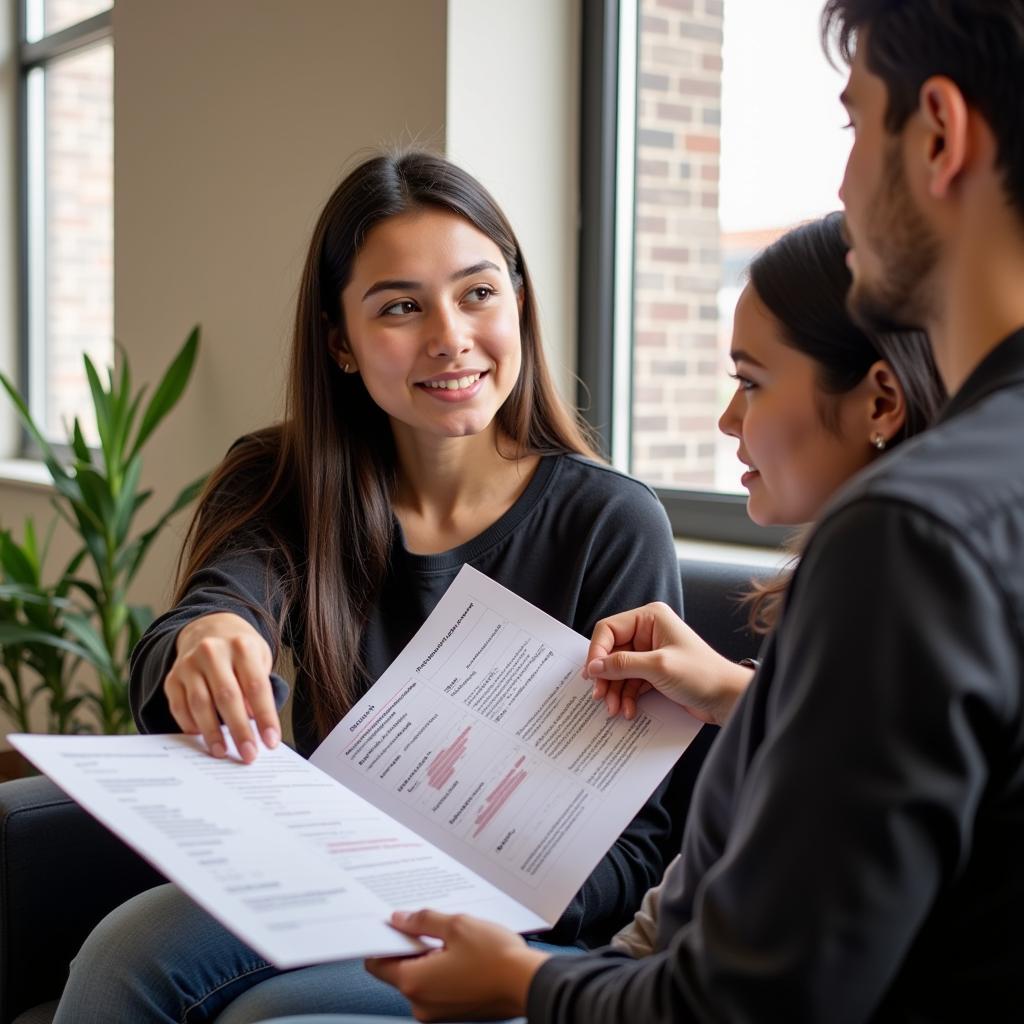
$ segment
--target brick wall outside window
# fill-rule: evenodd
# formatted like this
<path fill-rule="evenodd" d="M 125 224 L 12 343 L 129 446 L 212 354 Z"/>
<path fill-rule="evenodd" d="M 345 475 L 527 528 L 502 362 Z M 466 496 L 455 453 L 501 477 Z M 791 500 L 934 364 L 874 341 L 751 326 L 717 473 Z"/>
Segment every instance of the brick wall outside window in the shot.
<path fill-rule="evenodd" d="M 670 487 L 713 488 L 718 440 L 716 426 L 725 371 L 720 342 L 718 301 L 722 258 L 718 212 L 723 10 L 723 0 L 641 0 L 638 81 L 632 472 L 653 484 Z"/>

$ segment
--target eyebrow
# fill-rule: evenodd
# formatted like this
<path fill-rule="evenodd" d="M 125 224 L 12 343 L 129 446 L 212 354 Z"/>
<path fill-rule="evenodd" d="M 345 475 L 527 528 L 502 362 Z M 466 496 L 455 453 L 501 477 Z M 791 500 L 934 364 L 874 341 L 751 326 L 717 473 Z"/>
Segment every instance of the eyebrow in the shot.
<path fill-rule="evenodd" d="M 392 279 L 375 282 L 363 295 L 363 301 L 375 294 L 383 291 L 398 290 L 414 290 L 423 288 L 422 282 L 402 279 Z M 492 270 L 500 273 L 500 268 L 490 260 L 484 259 L 470 266 L 455 272 L 450 276 L 449 281 L 454 282 L 479 273 L 484 270 Z"/>
<path fill-rule="evenodd" d="M 752 356 L 744 350 L 740 349 L 735 349 L 730 352 L 730 357 L 734 363 L 746 362 L 759 367 L 764 368 L 764 364 Z"/>

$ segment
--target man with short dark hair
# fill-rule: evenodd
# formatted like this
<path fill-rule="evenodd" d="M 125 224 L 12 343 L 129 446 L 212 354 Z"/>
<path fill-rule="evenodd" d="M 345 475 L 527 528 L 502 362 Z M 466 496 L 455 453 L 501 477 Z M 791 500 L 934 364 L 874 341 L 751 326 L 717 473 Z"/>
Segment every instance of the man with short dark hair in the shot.
<path fill-rule="evenodd" d="M 760 671 L 719 738 L 701 775 L 683 845 L 682 866 L 663 891 L 656 953 L 636 961 L 617 951 L 547 959 L 508 932 L 472 919 L 419 912 L 396 922 L 405 931 L 440 936 L 447 948 L 416 959 L 371 961 L 372 971 L 402 989 L 422 1020 L 522 1013 L 537 1021 L 993 1021 L 1024 1012 L 1024 129 L 1024 0 L 828 0 L 822 23 L 851 65 L 843 97 L 856 134 L 841 191 L 852 248 L 851 308 L 869 323 L 925 326 L 952 398 L 939 424 L 855 481 L 827 509 L 795 574 L 782 623 L 766 648 Z"/>

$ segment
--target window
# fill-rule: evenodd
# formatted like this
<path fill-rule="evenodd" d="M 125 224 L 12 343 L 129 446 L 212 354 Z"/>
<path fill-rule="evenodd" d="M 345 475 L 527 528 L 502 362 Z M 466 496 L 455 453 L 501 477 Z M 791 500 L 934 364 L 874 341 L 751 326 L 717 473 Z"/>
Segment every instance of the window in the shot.
<path fill-rule="evenodd" d="M 22 318 L 21 383 L 35 417 L 50 438 L 65 440 L 67 425 L 78 415 L 87 441 L 97 441 L 88 387 L 82 365 L 84 351 L 100 369 L 112 363 L 113 351 L 113 57 L 110 0 L 24 0 L 20 6 L 22 139 Z"/>
<path fill-rule="evenodd" d="M 756 527 L 746 519 L 735 440 L 719 434 L 717 420 L 731 393 L 729 349 L 732 312 L 742 284 L 744 268 L 757 251 L 795 224 L 839 207 L 836 194 L 850 140 L 842 132 L 841 75 L 830 66 L 817 41 L 821 0 L 789 0 L 784 4 L 748 0 L 584 0 L 580 338 L 581 403 L 602 434 L 614 462 L 657 487 L 679 535 L 774 545 L 786 532 Z"/>

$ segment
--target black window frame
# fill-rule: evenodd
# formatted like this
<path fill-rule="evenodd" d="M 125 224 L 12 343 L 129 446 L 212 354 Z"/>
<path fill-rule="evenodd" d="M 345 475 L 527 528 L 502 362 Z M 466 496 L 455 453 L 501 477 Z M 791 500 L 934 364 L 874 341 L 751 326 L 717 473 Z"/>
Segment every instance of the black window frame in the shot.
<path fill-rule="evenodd" d="M 577 404 L 600 441 L 606 456 L 611 454 L 614 433 L 622 427 L 615 416 L 633 416 L 630 407 L 615 409 L 616 343 L 627 344 L 632 362 L 632 338 L 616 338 L 616 253 L 619 245 L 616 203 L 621 129 L 619 76 L 621 46 L 638 44 L 638 38 L 624 39 L 623 5 L 629 3 L 638 9 L 640 0 L 581 0 L 580 181 L 577 334 Z M 747 517 L 745 495 L 655 487 L 668 514 L 675 534 L 683 539 L 772 547 L 782 546 L 791 531 L 782 527 L 761 527 Z M 628 240 L 632 278 L 632 237 Z M 636 161 L 635 138 L 630 152 Z M 635 124 L 635 108 L 629 122 Z"/>
<path fill-rule="evenodd" d="M 31 411 L 31 393 L 32 345 L 31 330 L 30 207 L 28 75 L 37 68 L 43 68 L 64 56 L 113 39 L 113 5 L 87 18 L 31 42 L 27 38 L 27 8 L 30 0 L 16 0 L 14 5 L 18 66 L 15 89 L 17 113 L 16 141 L 18 222 L 16 283 L 17 319 L 17 355 L 16 382 Z M 39 460 L 42 454 L 37 443 L 22 426 L 16 457 Z M 59 457 L 71 460 L 70 446 L 63 442 L 51 440 L 51 446 Z"/>

